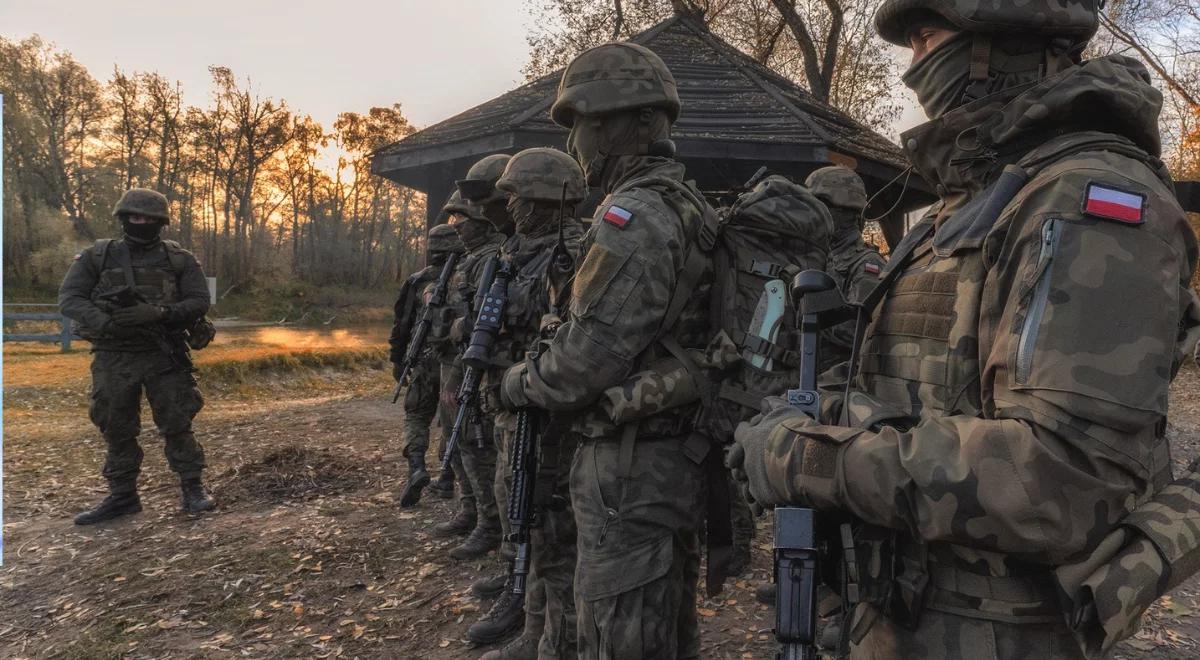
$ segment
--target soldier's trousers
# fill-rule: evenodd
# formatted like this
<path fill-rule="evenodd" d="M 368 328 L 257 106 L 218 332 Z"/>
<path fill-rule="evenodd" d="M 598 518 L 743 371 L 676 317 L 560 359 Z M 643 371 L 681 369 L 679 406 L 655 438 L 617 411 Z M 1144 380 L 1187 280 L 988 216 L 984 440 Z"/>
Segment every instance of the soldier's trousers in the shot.
<path fill-rule="evenodd" d="M 416 370 L 405 392 L 404 405 L 405 414 L 404 421 L 404 441 L 403 456 L 417 455 L 424 456 L 430 443 L 430 427 L 438 415 L 440 392 L 440 365 L 434 360 L 425 360 Z"/>
<path fill-rule="evenodd" d="M 459 440 L 457 456 L 453 463 L 460 486 L 460 496 L 464 507 L 473 507 L 477 516 L 477 526 L 499 533 L 501 528 L 494 490 L 494 482 L 496 466 L 496 450 L 491 419 L 484 413 L 478 414 L 479 429 L 473 420 L 467 422 Z M 441 410 L 447 442 L 458 406 L 456 399 L 463 375 L 461 365 L 455 364 L 442 364 L 441 381 Z"/>
<path fill-rule="evenodd" d="M 141 427 L 140 409 L 143 389 L 149 402 L 154 421 L 165 442 L 165 454 L 169 467 L 182 478 L 199 477 L 205 465 L 203 449 L 192 433 L 192 420 L 203 406 L 203 399 L 191 370 L 174 362 L 171 357 L 160 351 L 136 352 L 96 351 L 91 362 L 92 386 L 89 415 L 107 442 L 107 453 L 102 474 L 108 481 L 113 492 L 129 492 L 135 489 L 143 455 L 138 439 Z"/>
<path fill-rule="evenodd" d="M 700 559 L 698 535 L 704 516 L 706 497 L 703 466 L 683 451 L 683 442 L 677 438 L 616 438 L 582 441 L 572 465 L 570 487 L 578 531 L 578 562 L 575 584 L 579 657 L 588 659 L 637 658 L 698 658 L 700 649 L 696 604 Z"/>
<path fill-rule="evenodd" d="M 912 658 L 935 660 L 954 660 L 967 658 L 985 660 L 1079 660 L 1085 658 L 1064 622 L 1035 624 L 1018 624 L 965 617 L 926 608 L 922 613 L 917 630 L 912 631 L 882 616 L 875 621 L 861 642 L 851 648 L 851 660 L 898 660 Z"/>

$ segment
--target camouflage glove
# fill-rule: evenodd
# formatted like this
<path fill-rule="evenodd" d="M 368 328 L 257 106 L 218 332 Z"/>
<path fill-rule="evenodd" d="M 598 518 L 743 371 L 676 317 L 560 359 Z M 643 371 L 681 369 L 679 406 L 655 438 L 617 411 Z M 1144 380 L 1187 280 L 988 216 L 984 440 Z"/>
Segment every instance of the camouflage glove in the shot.
<path fill-rule="evenodd" d="M 462 344 L 465 340 L 465 318 L 459 317 L 452 322 L 449 328 L 448 335 L 448 339 L 455 344 Z"/>
<path fill-rule="evenodd" d="M 135 326 L 146 325 L 159 322 L 166 316 L 166 309 L 160 306 L 140 302 L 131 306 L 119 308 L 113 311 L 111 315 L 114 322 L 121 326 Z"/>
<path fill-rule="evenodd" d="M 529 406 L 530 402 L 524 391 L 523 379 L 527 371 L 526 364 L 522 361 L 513 365 L 506 370 L 501 380 L 500 393 L 500 404 L 506 410 L 512 411 Z"/>
<path fill-rule="evenodd" d="M 790 504 L 807 504 L 824 508 L 837 507 L 835 475 L 843 446 L 832 438 L 825 438 L 816 429 L 825 429 L 806 415 L 790 405 L 781 397 L 770 397 L 763 401 L 763 413 L 748 422 L 741 423 L 735 431 L 735 443 L 728 451 L 726 463 L 742 487 L 748 502 L 757 512 L 766 507 Z"/>

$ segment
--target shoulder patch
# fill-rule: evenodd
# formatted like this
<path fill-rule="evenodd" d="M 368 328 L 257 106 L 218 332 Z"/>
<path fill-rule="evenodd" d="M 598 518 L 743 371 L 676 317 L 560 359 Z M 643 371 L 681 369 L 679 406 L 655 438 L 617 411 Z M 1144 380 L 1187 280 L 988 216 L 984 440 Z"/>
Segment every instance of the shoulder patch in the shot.
<path fill-rule="evenodd" d="M 602 217 L 604 221 L 620 229 L 624 229 L 633 219 L 633 213 L 625 209 L 615 205 L 610 205 Z"/>
<path fill-rule="evenodd" d="M 79 253 L 78 253 L 74 256 L 73 260 L 77 261 L 81 259 L 83 253 L 81 252 Z"/>
<path fill-rule="evenodd" d="M 863 270 L 868 273 L 875 275 L 879 275 L 882 269 L 879 264 L 873 263 L 868 262 L 863 265 Z"/>
<path fill-rule="evenodd" d="M 1084 214 L 1103 219 L 1111 220 L 1126 224 L 1139 225 L 1144 223 L 1143 211 L 1146 201 L 1146 195 L 1122 190 L 1110 186 L 1092 182 L 1087 185 L 1082 210 Z"/>

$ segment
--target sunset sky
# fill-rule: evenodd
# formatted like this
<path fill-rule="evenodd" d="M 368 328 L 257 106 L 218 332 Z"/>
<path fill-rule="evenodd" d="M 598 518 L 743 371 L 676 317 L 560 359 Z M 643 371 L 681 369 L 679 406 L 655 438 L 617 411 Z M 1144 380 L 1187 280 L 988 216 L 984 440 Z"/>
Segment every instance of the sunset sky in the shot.
<path fill-rule="evenodd" d="M 209 87 L 208 65 L 230 66 L 242 81 L 248 76 L 261 94 L 285 99 L 294 109 L 310 114 L 328 128 L 339 111 L 365 112 L 369 107 L 401 102 L 406 116 L 417 125 L 428 125 L 522 83 L 520 70 L 526 61 L 525 18 L 522 0 L 336 0 L 205 0 L 193 2 L 169 0 L 4 0 L 0 2 L 0 35 L 15 39 L 37 34 L 69 51 L 99 79 L 108 80 L 114 63 L 126 71 L 153 70 L 182 83 L 189 103 L 205 106 Z"/>
<path fill-rule="evenodd" d="M 153 70 L 183 84 L 188 103 L 206 106 L 210 83 L 208 65 L 230 66 L 241 81 L 249 77 L 261 95 L 285 99 L 293 109 L 310 114 L 328 128 L 339 111 L 365 112 L 371 107 L 400 102 L 406 115 L 417 126 L 427 126 L 495 96 L 523 82 L 520 70 L 527 60 L 526 28 L 529 20 L 521 0 L 205 0 L 197 2 L 158 0 L 1 0 L 0 5 L 0 35 L 20 39 L 35 33 L 70 52 L 100 80 L 110 79 L 114 63 L 127 72 Z M 924 120 L 905 89 L 906 111 L 896 127 L 901 130 Z"/>

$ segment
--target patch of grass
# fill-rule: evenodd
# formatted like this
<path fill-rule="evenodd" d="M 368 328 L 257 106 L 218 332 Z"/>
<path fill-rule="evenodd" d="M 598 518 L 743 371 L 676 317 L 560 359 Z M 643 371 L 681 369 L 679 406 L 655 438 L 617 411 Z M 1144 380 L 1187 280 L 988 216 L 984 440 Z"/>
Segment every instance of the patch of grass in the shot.
<path fill-rule="evenodd" d="M 243 384 L 265 374 L 288 374 L 319 369 L 352 370 L 370 366 L 377 366 L 387 359 L 387 351 L 381 348 L 371 349 L 334 349 L 301 351 L 241 349 L 211 360 L 199 360 L 197 366 L 202 377 L 226 384 Z"/>

